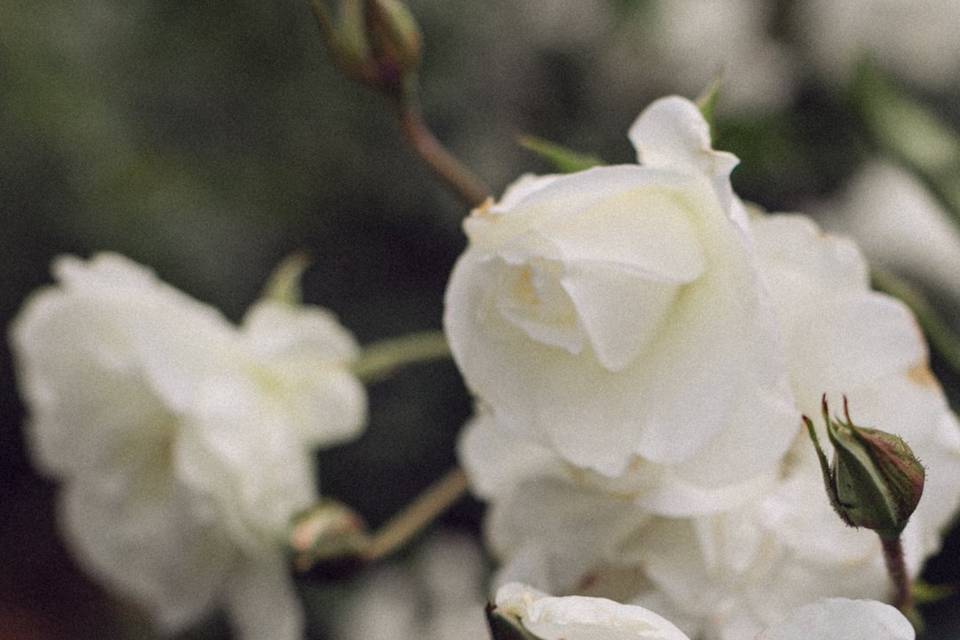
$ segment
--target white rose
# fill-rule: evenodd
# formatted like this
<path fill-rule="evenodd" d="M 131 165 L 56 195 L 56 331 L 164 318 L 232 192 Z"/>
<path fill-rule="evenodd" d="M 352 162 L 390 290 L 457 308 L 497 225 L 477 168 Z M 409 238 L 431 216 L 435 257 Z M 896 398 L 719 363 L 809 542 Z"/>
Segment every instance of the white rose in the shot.
<path fill-rule="evenodd" d="M 795 605 L 830 596 L 884 599 L 890 589 L 877 536 L 869 531 L 846 528 L 829 506 L 812 446 L 802 433 L 781 463 L 779 478 L 758 500 L 723 513 L 690 518 L 651 518 L 627 496 L 558 472 L 561 463 L 481 416 L 465 437 L 463 451 L 482 437 L 512 454 L 479 458 L 492 506 L 486 531 L 496 553 L 507 560 L 499 580 L 526 580 L 548 589 L 613 595 L 662 612 L 691 635 L 714 640 L 741 640 L 784 618 Z M 960 430 L 938 384 L 927 369 L 924 343 L 915 322 L 901 303 L 869 289 L 866 264 L 852 243 L 822 235 L 811 221 L 801 217 L 780 215 L 753 219 L 751 227 L 765 281 L 771 290 L 790 365 L 792 386 L 804 412 L 818 417 L 820 393 L 827 392 L 837 404 L 846 393 L 856 422 L 897 433 L 909 443 L 928 470 L 924 495 L 904 534 L 908 568 L 916 576 L 924 560 L 939 549 L 941 533 L 956 510 L 960 493 Z M 530 460 L 528 473 L 520 457 Z"/>
<path fill-rule="evenodd" d="M 284 542 L 290 517 L 317 500 L 310 450 L 357 436 L 365 419 L 365 390 L 347 369 L 357 345 L 327 311 L 262 302 L 253 307 L 239 329 L 229 323 L 217 312 L 158 281 L 151 272 L 117 255 L 102 254 L 87 262 L 68 257 L 56 260 L 53 270 L 59 283 L 32 296 L 12 326 L 11 335 L 22 394 L 30 411 L 27 433 L 37 466 L 62 481 L 61 522 L 68 544 L 81 564 L 105 583 L 143 603 L 164 630 L 175 631 L 198 621 L 214 607 L 225 606 L 241 638 L 300 638 L 303 620 L 284 558 Z"/>
<path fill-rule="evenodd" d="M 577 596 L 553 597 L 519 583 L 510 583 L 501 587 L 496 594 L 496 611 L 502 615 L 518 620 L 526 630 L 541 640 L 688 640 L 690 639 L 666 619 L 641 607 L 621 604 L 607 599 Z"/>
<path fill-rule="evenodd" d="M 821 600 L 815 603 L 798 608 L 785 620 L 766 630 L 756 640 L 914 640 L 915 632 L 909 621 L 895 608 L 876 601 L 834 598 Z"/>
<path fill-rule="evenodd" d="M 445 326 L 453 354 L 470 388 L 503 426 L 557 454 L 565 463 L 628 487 L 636 502 L 660 513 L 680 515 L 720 508 L 713 493 L 773 469 L 799 426 L 781 358 L 782 349 L 745 234 L 746 215 L 727 178 L 737 159 L 710 149 L 708 127 L 693 104 L 678 97 L 657 101 L 640 116 L 629 133 L 644 164 L 598 168 L 567 176 L 524 177 L 510 188 L 499 203 L 477 209 L 464 225 L 471 244 L 453 271 L 446 298 Z"/>

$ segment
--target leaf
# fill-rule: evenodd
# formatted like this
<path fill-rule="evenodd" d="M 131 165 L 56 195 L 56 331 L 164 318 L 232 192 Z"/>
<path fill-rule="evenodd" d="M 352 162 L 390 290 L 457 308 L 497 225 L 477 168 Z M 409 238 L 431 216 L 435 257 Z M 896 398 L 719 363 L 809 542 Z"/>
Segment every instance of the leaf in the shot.
<path fill-rule="evenodd" d="M 916 580 L 912 588 L 915 601 L 920 605 L 936 603 L 951 597 L 957 593 L 957 587 L 954 585 L 946 585 L 940 584 L 936 585 L 928 583 L 922 580 Z"/>
<path fill-rule="evenodd" d="M 960 226 L 960 134 L 931 109 L 908 95 L 869 62 L 865 62 L 859 69 L 853 88 L 853 98 L 870 133 L 882 150 L 903 162 L 923 179 L 951 214 L 955 222 Z"/>
<path fill-rule="evenodd" d="M 572 173 L 607 164 L 604 160 L 595 155 L 579 153 L 562 146 L 534 136 L 521 136 L 518 141 L 521 146 L 535 153 L 548 162 L 560 173 Z"/>

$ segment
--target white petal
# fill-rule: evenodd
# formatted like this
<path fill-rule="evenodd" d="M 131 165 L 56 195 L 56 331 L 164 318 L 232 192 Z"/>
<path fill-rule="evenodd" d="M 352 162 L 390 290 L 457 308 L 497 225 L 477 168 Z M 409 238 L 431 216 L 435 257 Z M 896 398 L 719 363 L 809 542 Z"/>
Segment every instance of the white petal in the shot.
<path fill-rule="evenodd" d="M 801 404 L 816 402 L 823 393 L 836 390 L 842 392 L 871 383 L 897 371 L 905 371 L 925 359 L 926 349 L 920 332 L 909 310 L 896 299 L 867 290 L 865 261 L 851 245 L 816 233 L 816 227 L 806 219 L 790 216 L 772 216 L 752 222 L 756 244 L 766 266 L 762 273 L 774 300 L 786 340 L 792 376 Z M 784 253 L 784 247 L 789 247 L 790 254 Z"/>
<path fill-rule="evenodd" d="M 340 324 L 332 313 L 323 308 L 308 306 L 296 306 L 269 300 L 259 302 L 251 307 L 244 318 L 242 329 L 247 345 L 259 359 L 267 361 L 292 358 L 312 358 L 331 362 L 346 363 L 355 358 L 359 349 L 353 336 Z"/>
<path fill-rule="evenodd" d="M 145 379 L 136 352 L 131 347 L 126 328 L 116 317 L 115 306 L 96 299 L 72 295 L 50 287 L 33 296 L 11 326 L 11 341 L 17 366 L 20 390 L 30 409 L 28 435 L 37 464 L 49 474 L 67 475 L 118 464 L 133 451 L 155 450 L 158 442 L 167 437 L 174 420 Z"/>
<path fill-rule="evenodd" d="M 514 570 L 513 577 L 547 588 L 566 591 L 574 590 L 590 569 L 603 562 L 617 557 L 619 545 L 650 516 L 627 499 L 614 499 L 600 492 L 575 486 L 568 481 L 545 478 L 532 480 L 518 485 L 512 493 L 493 503 L 487 522 L 487 536 L 494 551 L 507 560 L 512 560 L 515 556 L 538 559 L 527 568 L 535 569 L 534 563 L 547 570 L 548 575 L 520 575 Z"/>
<path fill-rule="evenodd" d="M 64 487 L 60 504 L 61 522 L 65 539 L 81 566 L 120 594 L 128 595 L 145 607 L 160 627 L 170 632 L 182 630 L 211 614 L 216 605 L 223 582 L 235 557 L 235 548 L 219 531 L 211 513 L 205 513 L 173 482 L 144 469 L 137 474 L 100 479 L 96 482 L 71 482 Z"/>
<path fill-rule="evenodd" d="M 503 586 L 497 593 L 496 602 L 499 609 L 520 619 L 524 628 L 543 640 L 689 640 L 687 636 L 666 619 L 641 607 L 621 604 L 607 599 L 578 596 L 551 597 L 523 585 L 514 583 Z"/>
<path fill-rule="evenodd" d="M 185 419 L 182 433 L 173 452 L 175 468 L 179 478 L 199 494 L 207 497 L 236 542 L 253 555 L 282 543 L 287 534 L 291 518 L 298 512 L 314 504 L 316 500 L 312 461 L 298 434 L 272 402 L 259 396 L 256 388 L 241 378 L 223 377 L 209 380 L 197 393 L 197 402 Z"/>
<path fill-rule="evenodd" d="M 914 640 L 915 632 L 908 620 L 894 607 L 875 601 L 834 598 L 822 600 L 796 609 L 786 620 L 766 630 L 757 640 L 810 640 L 815 639 L 846 640 Z"/>
<path fill-rule="evenodd" d="M 644 166 L 679 170 L 703 175 L 709 178 L 727 214 L 742 228 L 746 228 L 747 222 L 745 209 L 733 192 L 728 176 L 740 161 L 731 153 L 714 151 L 711 144 L 709 127 L 696 105 L 686 99 L 676 96 L 671 96 L 657 100 L 645 109 L 630 128 L 628 135 L 637 151 L 638 159 Z"/>
<path fill-rule="evenodd" d="M 475 495 L 487 499 L 505 494 L 524 479 L 553 473 L 561 474 L 562 470 L 555 455 L 547 449 L 533 441 L 524 439 L 511 430 L 498 425 L 491 412 L 481 410 L 464 426 L 458 446 L 458 458 L 469 476 L 471 488 Z"/>
<path fill-rule="evenodd" d="M 282 554 L 278 553 L 272 556 L 241 561 L 231 575 L 225 598 L 227 611 L 232 626 L 240 640 L 301 640 L 304 636 L 304 615 L 285 561 Z"/>

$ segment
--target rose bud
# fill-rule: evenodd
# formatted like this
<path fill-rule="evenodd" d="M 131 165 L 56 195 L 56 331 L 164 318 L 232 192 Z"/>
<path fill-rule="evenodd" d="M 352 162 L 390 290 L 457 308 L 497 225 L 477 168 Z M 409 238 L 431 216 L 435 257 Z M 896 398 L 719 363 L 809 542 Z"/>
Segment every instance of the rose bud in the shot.
<path fill-rule="evenodd" d="M 833 467 L 829 466 L 811 420 L 804 415 L 804 421 L 817 452 L 831 504 L 844 522 L 853 527 L 863 527 L 876 531 L 883 539 L 895 539 L 900 535 L 920 500 L 924 488 L 925 470 L 906 443 L 898 436 L 875 429 L 856 426 L 850 417 L 846 397 L 844 401 L 845 421 L 831 418 L 825 395 L 822 410 L 828 436 L 834 448 Z"/>

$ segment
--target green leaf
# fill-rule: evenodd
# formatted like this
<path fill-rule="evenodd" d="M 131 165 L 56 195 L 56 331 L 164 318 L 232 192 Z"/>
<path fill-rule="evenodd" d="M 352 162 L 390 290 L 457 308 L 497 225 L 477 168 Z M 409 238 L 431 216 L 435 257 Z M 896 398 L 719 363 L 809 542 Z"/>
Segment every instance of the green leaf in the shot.
<path fill-rule="evenodd" d="M 957 587 L 954 585 L 934 585 L 918 579 L 914 583 L 912 589 L 913 595 L 915 600 L 918 605 L 923 605 L 936 603 L 951 597 L 957 593 Z"/>
<path fill-rule="evenodd" d="M 534 136 L 521 136 L 518 141 L 521 146 L 533 152 L 551 164 L 559 173 L 572 173 L 607 164 L 604 160 L 595 155 L 579 153 L 562 146 Z"/>

